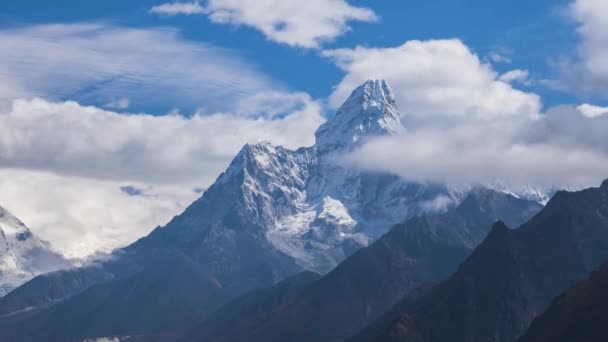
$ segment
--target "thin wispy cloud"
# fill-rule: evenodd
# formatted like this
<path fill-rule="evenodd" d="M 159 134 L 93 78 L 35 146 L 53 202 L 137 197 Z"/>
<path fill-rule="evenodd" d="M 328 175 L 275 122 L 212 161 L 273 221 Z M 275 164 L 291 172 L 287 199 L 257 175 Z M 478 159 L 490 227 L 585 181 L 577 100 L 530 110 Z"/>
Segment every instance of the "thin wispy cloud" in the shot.
<path fill-rule="evenodd" d="M 110 108 L 126 108 L 124 99 L 128 99 L 130 108 L 180 108 L 192 111 L 200 107 L 208 111 L 230 110 L 233 104 L 246 97 L 265 91 L 276 91 L 282 88 L 281 83 L 256 70 L 254 64 L 240 57 L 236 52 L 224 49 L 205 43 L 189 41 L 181 37 L 178 30 L 167 28 L 129 28 L 104 24 L 59 24 L 55 25 L 39 25 L 10 29 L 0 30 L 0 45 L 8 47 L 0 56 L 0 88 L 2 92 L 0 97 L 5 103 L 14 98 L 26 98 L 38 96 L 58 100 L 71 99 Z"/>
<path fill-rule="evenodd" d="M 152 7 L 148 12 L 155 14 L 171 16 L 182 15 L 187 15 L 204 14 L 204 9 L 197 0 L 193 2 L 180 2 L 166 3 L 156 6 Z"/>
<path fill-rule="evenodd" d="M 330 97 L 330 104 L 337 107 L 356 85 L 369 78 L 384 77 L 392 87 L 406 129 L 403 135 L 369 140 L 362 148 L 340 159 L 340 163 L 367 170 L 395 173 L 411 180 L 456 183 L 507 183 L 513 186 L 524 186 L 529 183 L 560 187 L 565 186 L 592 185 L 602 181 L 608 168 L 608 146 L 605 142 L 605 133 L 608 129 L 608 117 L 600 115 L 601 107 L 582 106 L 577 109 L 572 106 L 553 108 L 543 113 L 540 98 L 537 94 L 519 89 L 515 86 L 530 82 L 528 70 L 515 69 L 501 75 L 489 63 L 484 63 L 462 40 L 448 40 L 408 41 L 400 46 L 387 48 L 361 47 L 324 51 L 324 55 L 334 61 L 346 74 Z"/>
<path fill-rule="evenodd" d="M 528 70 L 516 69 L 507 72 L 501 75 L 498 79 L 499 80 L 506 83 L 518 83 L 526 85 L 530 85 L 532 81 L 530 79 L 530 75 Z"/>

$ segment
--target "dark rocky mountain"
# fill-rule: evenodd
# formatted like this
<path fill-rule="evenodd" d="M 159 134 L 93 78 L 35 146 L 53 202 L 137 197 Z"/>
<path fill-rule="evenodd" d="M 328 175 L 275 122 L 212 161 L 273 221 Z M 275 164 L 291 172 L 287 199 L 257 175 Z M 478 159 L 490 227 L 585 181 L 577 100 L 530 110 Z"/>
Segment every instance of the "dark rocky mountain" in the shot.
<path fill-rule="evenodd" d="M 322 276 L 312 272 L 303 272 L 277 283 L 274 287 L 254 290 L 231 301 L 213 314 L 205 321 L 194 328 L 179 340 L 184 341 L 235 341 L 242 337 L 242 332 L 254 330 L 259 322 L 267 319 L 269 315 L 291 303 L 308 286 Z"/>
<path fill-rule="evenodd" d="M 469 194 L 458 207 L 443 214 L 428 215 L 411 219 L 404 223 L 396 226 L 388 233 L 370 246 L 357 252 L 322 279 L 307 287 L 292 303 L 278 309 L 273 307 L 266 315 L 260 315 L 258 320 L 247 327 L 235 330 L 227 325 L 223 331 L 215 329 L 214 341 L 341 341 L 357 332 L 378 317 L 414 288 L 419 288 L 400 307 L 408 306 L 427 289 L 426 283 L 438 282 L 448 277 L 486 235 L 496 220 L 503 219 L 514 224 L 521 224 L 534 215 L 541 207 L 537 202 L 521 200 L 509 195 L 483 189 L 476 189 Z M 238 318 L 249 321 L 251 317 Z M 193 340 L 206 341 L 202 338 Z"/>
<path fill-rule="evenodd" d="M 534 320 L 527 332 L 518 342 L 585 342 L 608 341 L 608 263 L 606 263 L 597 270 L 593 272 L 590 278 L 578 284 L 555 299 L 547 310 Z"/>
<path fill-rule="evenodd" d="M 440 341 L 469 342 L 513 342 L 524 333 L 534 318 L 546 309 L 554 297 L 585 278 L 604 261 L 608 259 L 608 180 L 599 187 L 576 192 L 559 191 L 541 212 L 517 230 L 511 230 L 502 222 L 496 224 L 486 239 L 462 264 L 456 273 L 430 293 L 425 300 L 426 304 L 413 312 L 404 312 L 385 332 L 375 339 L 379 341 L 405 341 L 428 342 Z"/>

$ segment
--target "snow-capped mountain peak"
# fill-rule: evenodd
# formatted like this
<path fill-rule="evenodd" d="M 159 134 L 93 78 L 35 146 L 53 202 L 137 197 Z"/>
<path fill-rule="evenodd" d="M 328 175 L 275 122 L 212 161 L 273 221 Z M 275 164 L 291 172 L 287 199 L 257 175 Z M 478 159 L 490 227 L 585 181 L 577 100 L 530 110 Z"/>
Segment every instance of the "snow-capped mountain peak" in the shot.
<path fill-rule="evenodd" d="M 0 206 L 0 234 L 3 236 L 9 235 L 14 236 L 20 236 L 20 239 L 23 240 L 27 239 L 27 236 L 31 234 L 29 230 L 24 223 L 17 218 L 4 208 Z"/>
<path fill-rule="evenodd" d="M 397 108 L 393 91 L 384 80 L 369 80 L 355 89 L 333 118 L 321 126 L 316 132 L 316 145 L 321 152 L 327 152 L 344 149 L 352 149 L 359 145 L 364 139 L 368 137 L 400 134 L 403 128 Z"/>

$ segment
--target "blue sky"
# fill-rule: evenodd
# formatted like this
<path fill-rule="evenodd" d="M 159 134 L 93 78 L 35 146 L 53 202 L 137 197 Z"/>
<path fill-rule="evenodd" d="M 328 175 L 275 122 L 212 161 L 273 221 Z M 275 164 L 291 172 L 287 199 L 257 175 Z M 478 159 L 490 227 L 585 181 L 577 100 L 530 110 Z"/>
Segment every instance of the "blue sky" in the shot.
<path fill-rule="evenodd" d="M 350 31 L 323 45 L 323 49 L 354 47 L 358 45 L 378 47 L 396 46 L 413 39 L 425 40 L 430 39 L 459 38 L 483 59 L 493 52 L 501 52 L 513 62 L 497 64 L 494 69 L 500 73 L 517 68 L 529 70 L 531 77 L 538 80 L 556 76 L 550 63 L 562 54 L 569 53 L 575 49 L 578 38 L 575 31 L 575 24 L 565 13 L 571 1 L 565 0 L 556 1 L 542 0 L 490 1 L 478 0 L 462 1 L 452 0 L 430 1 L 415 0 L 407 1 L 390 0 L 386 1 L 349 1 L 354 6 L 366 7 L 373 10 L 379 18 L 375 23 L 349 21 Z M 65 23 L 104 22 L 122 26 L 143 28 L 160 26 L 178 28 L 187 40 L 213 44 L 218 47 L 230 49 L 263 72 L 290 89 L 307 92 L 314 98 L 326 98 L 344 75 L 329 59 L 320 56 L 318 49 L 295 48 L 268 40 L 263 34 L 250 27 L 242 26 L 219 25 L 210 21 L 205 15 L 177 16 L 162 16 L 150 14 L 149 9 L 163 1 L 121 1 L 113 0 L 101 2 L 71 0 L 55 1 L 26 0 L 22 1 L 4 1 L 0 9 L 0 27 L 4 28 L 43 23 Z M 545 106 L 584 101 L 603 101 L 590 96 L 577 96 L 536 83 L 525 88 L 541 95 Z M 163 111 L 165 107 L 153 108 L 144 106 L 140 109 Z M 87 98 L 77 99 L 86 102 Z"/>

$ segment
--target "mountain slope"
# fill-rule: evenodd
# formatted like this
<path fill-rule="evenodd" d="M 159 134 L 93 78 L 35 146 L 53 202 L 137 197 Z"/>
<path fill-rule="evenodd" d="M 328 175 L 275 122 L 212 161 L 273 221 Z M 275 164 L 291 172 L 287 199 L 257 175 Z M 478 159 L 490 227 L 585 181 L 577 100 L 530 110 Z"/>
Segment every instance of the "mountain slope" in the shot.
<path fill-rule="evenodd" d="M 447 341 L 464 342 L 487 341 L 506 342 L 515 340 L 524 333 L 534 318 L 545 310 L 554 297 L 569 287 L 584 279 L 608 257 L 608 180 L 599 187 L 571 193 L 560 190 L 540 213 L 517 230 L 510 230 L 502 223 L 496 224 L 489 235 L 452 277 L 438 287 L 425 300 L 429 303 L 410 315 L 403 315 L 377 341 Z"/>
<path fill-rule="evenodd" d="M 303 272 L 282 281 L 273 287 L 254 290 L 229 302 L 203 322 L 190 331 L 187 335 L 179 340 L 188 341 L 225 341 L 236 340 L 241 332 L 253 330 L 258 321 L 266 319 L 269 315 L 292 302 L 309 285 L 320 278 L 320 275 L 310 272 Z"/>
<path fill-rule="evenodd" d="M 274 309 L 250 325 L 248 329 L 235 330 L 229 327 L 222 332 L 217 330 L 212 340 L 235 341 L 243 340 L 270 341 L 341 341 L 357 332 L 375 319 L 413 289 L 427 283 L 438 282 L 448 277 L 483 238 L 496 220 L 503 219 L 515 224 L 524 222 L 542 208 L 538 203 L 518 199 L 512 196 L 484 189 L 476 189 L 469 194 L 458 207 L 444 214 L 427 215 L 409 220 L 392 228 L 390 232 L 368 247 L 358 251 L 326 276 L 305 289 L 292 303 L 278 310 Z"/>
<path fill-rule="evenodd" d="M 607 327 L 608 319 L 608 263 L 604 263 L 598 270 L 593 272 L 590 278 L 569 289 L 554 300 L 546 312 L 535 319 L 527 333 L 518 342 L 581 342 L 608 341 L 608 331 Z"/>
<path fill-rule="evenodd" d="M 26 312 L 20 317 L 12 316 L 5 320 L 0 320 L 0 336 L 4 340 L 27 341 L 66 341 L 105 336 L 116 336 L 135 335 L 143 331 L 151 335 L 174 336 L 196 323 L 195 319 L 215 310 L 225 299 L 225 295 L 219 283 L 196 264 L 184 256 L 176 255 L 153 256 L 151 262 L 156 266 L 146 268 L 132 276 L 92 286 L 82 293 L 71 297 L 45 310 L 37 312 Z"/>
<path fill-rule="evenodd" d="M 59 252 L 53 250 L 51 246 L 45 241 L 39 239 L 18 219 L 5 209 L 0 206 L 0 297 L 4 296 L 13 289 L 29 280 L 39 274 L 63 268 L 72 266 Z"/>

